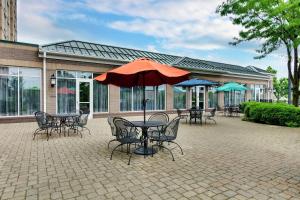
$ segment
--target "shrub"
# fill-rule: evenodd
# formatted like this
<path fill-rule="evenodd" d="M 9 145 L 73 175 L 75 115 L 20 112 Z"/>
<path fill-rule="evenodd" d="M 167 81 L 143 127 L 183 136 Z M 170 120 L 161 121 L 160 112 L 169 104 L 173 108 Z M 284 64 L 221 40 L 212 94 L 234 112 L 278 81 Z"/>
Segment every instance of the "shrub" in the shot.
<path fill-rule="evenodd" d="M 295 106 L 282 103 L 268 103 L 250 102 L 246 102 L 242 104 L 241 108 L 245 115 L 244 116 L 244 120 L 253 121 L 253 122 L 269 124 L 276 125 L 294 127 L 300 127 L 300 108 L 296 107 Z"/>

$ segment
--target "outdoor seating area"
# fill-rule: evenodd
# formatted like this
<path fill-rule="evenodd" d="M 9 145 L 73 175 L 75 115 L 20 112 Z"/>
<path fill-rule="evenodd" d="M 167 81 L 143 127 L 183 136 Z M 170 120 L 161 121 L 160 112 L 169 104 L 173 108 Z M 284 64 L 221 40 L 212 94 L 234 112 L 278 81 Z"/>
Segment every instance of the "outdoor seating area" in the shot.
<path fill-rule="evenodd" d="M 179 146 L 164 141 L 164 145 L 172 151 L 175 161 L 168 150 L 153 146 L 159 152 L 151 156 L 145 156 L 132 155 L 131 164 L 127 166 L 129 157 L 126 153 L 126 145 L 123 145 L 124 154 L 116 150 L 111 161 L 110 159 L 111 151 L 119 142 L 111 142 L 109 150 L 107 146 L 109 141 L 113 139 L 111 130 L 106 118 L 91 119 L 87 125 L 92 135 L 86 134 L 81 140 L 75 133 L 68 137 L 61 137 L 57 134 L 53 134 L 48 141 L 45 134 L 40 135 L 38 139 L 32 140 L 32 130 L 38 127 L 36 123 L 0 124 L 0 135 L 1 169 L 0 178 L 2 182 L 0 188 L 0 199 L 122 199 L 229 199 L 279 199 L 298 199 L 300 188 L 300 162 L 299 129 L 258 124 L 242 121 L 238 118 L 230 118 L 216 115 L 217 126 L 212 123 L 208 123 L 204 126 L 191 126 L 183 121 L 179 124 L 177 137 L 175 141 L 181 146 L 184 154 L 182 155 Z M 125 117 L 126 120 L 132 122 L 141 120 L 143 116 Z M 175 119 L 177 115 L 169 115 L 170 119 Z M 150 147 L 157 142 L 150 143 Z M 147 120 L 151 116 L 147 115 Z"/>
<path fill-rule="evenodd" d="M 183 156 L 183 151 L 179 144 L 175 142 L 177 135 L 179 124 L 180 118 L 176 117 L 169 122 L 169 117 L 166 113 L 162 112 L 158 112 L 150 116 L 146 122 L 142 121 L 129 121 L 123 118 L 119 117 L 108 117 L 108 123 L 111 128 L 113 139 L 108 142 L 108 149 L 110 143 L 114 141 L 119 143 L 113 149 L 111 153 L 110 159 L 112 160 L 113 154 L 117 149 L 126 145 L 126 149 L 125 153 L 129 155 L 128 165 L 130 165 L 130 161 L 133 153 L 139 155 L 143 155 L 144 157 L 156 154 L 161 149 L 166 149 L 171 154 L 173 162 L 175 160 L 172 151 L 163 144 L 166 143 L 171 143 L 176 144 L 180 149 Z M 134 148 L 130 149 L 132 144 L 134 144 Z"/>
<path fill-rule="evenodd" d="M 85 113 L 81 111 L 80 110 L 79 114 L 74 113 L 64 114 L 49 114 L 44 112 L 38 111 L 39 112 L 35 112 L 35 117 L 38 127 L 34 132 L 33 136 L 33 140 L 35 139 L 37 135 L 41 134 L 45 134 L 47 136 L 47 140 L 49 140 L 49 137 L 54 133 L 59 134 L 60 137 L 62 133 L 65 137 L 67 133 L 68 137 L 70 135 L 70 131 L 80 135 L 82 139 L 83 135 L 82 134 L 84 130 L 88 131 L 89 135 L 90 134 L 90 130 L 86 127 L 88 121 L 89 113 Z"/>

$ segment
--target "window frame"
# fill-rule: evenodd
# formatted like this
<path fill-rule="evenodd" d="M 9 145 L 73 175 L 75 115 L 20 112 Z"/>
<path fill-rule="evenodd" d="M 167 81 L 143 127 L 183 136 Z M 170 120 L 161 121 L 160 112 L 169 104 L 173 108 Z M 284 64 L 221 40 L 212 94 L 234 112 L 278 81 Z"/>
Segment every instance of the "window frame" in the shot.
<path fill-rule="evenodd" d="M 30 115 L 20 115 L 20 103 L 21 105 L 20 99 L 21 101 L 20 94 L 20 77 L 26 77 L 39 78 L 40 84 L 40 94 L 39 96 L 40 106 L 39 110 L 42 110 L 42 106 L 43 102 L 42 101 L 43 92 L 42 74 L 42 70 L 41 68 L 29 67 L 20 66 L 4 65 L 0 65 L 0 67 L 11 68 L 17 68 L 17 74 L 4 74 L 0 73 L 0 77 L 17 77 L 17 91 L 18 89 L 17 96 L 17 115 L 8 115 L 6 116 L 0 115 L 0 118 L 13 118 L 26 117 L 30 117 L 34 116 L 34 114 Z M 39 75 L 41 76 L 20 76 L 20 71 L 21 67 L 23 69 L 34 69 L 39 71 Z"/>
<path fill-rule="evenodd" d="M 94 74 L 103 74 L 100 72 L 82 71 L 77 71 L 61 69 L 57 69 L 55 73 L 56 80 L 57 79 L 74 79 L 77 83 L 77 80 L 92 80 L 91 82 L 91 86 L 94 91 L 94 78 L 99 75 L 94 76 L 96 75 Z M 94 109 L 94 105 L 93 107 L 93 114 L 108 114 L 110 111 L 110 88 L 108 84 L 107 87 L 107 100 L 108 102 L 107 107 L 107 111 L 105 112 L 95 112 Z M 58 77 L 58 71 L 62 71 L 73 72 L 75 73 L 75 77 Z M 91 78 L 81 78 L 77 75 L 80 73 L 91 73 Z M 56 101 L 56 113 L 58 113 L 58 98 L 57 91 L 58 87 L 57 86 L 58 84 L 55 85 Z M 94 104 L 94 95 L 93 93 L 92 100 L 93 101 L 92 103 Z M 77 88 L 76 89 L 77 91 Z"/>
<path fill-rule="evenodd" d="M 148 87 L 154 87 L 154 101 L 155 109 L 153 110 L 147 110 L 146 108 L 146 111 L 153 112 L 164 111 L 168 110 L 165 108 L 167 107 L 166 100 L 167 90 L 167 86 L 166 84 L 162 84 L 164 87 L 164 109 L 162 110 L 157 110 L 157 91 L 159 86 L 145 86 Z M 144 109 L 138 110 L 134 110 L 134 107 L 133 102 L 134 104 L 133 97 L 133 89 L 134 87 L 130 87 L 131 91 L 131 110 L 127 110 L 123 111 L 121 109 L 121 88 L 123 87 L 119 87 L 119 112 L 124 113 L 128 112 L 135 113 L 142 112 L 143 110 Z M 136 87 L 138 86 L 134 86 Z"/>

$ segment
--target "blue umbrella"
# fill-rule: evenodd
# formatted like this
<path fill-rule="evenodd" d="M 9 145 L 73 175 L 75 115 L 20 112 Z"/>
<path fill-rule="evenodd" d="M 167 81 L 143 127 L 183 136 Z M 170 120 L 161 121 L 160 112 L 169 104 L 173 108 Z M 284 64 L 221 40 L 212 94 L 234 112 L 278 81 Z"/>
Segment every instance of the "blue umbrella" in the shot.
<path fill-rule="evenodd" d="M 186 81 L 180 82 L 182 83 L 175 84 L 175 86 L 185 87 L 189 87 L 200 86 L 200 85 L 207 86 L 216 85 L 219 83 L 215 82 L 214 82 L 207 80 L 200 79 L 194 78 L 195 79 L 191 79 Z"/>

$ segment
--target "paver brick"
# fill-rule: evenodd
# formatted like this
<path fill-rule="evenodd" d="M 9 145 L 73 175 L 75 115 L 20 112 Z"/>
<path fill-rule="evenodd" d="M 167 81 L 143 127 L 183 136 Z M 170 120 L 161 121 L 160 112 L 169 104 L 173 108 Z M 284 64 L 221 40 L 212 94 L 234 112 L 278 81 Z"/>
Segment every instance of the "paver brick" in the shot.
<path fill-rule="evenodd" d="M 110 161 L 110 152 L 107 148 L 107 142 L 112 138 L 110 129 L 105 119 L 94 119 L 89 121 L 88 126 L 91 131 L 91 135 L 84 133 L 83 138 L 76 134 L 70 133 L 70 136 L 59 136 L 54 133 L 47 142 L 45 135 L 39 135 L 33 142 L 32 133 L 37 127 L 36 123 L 0 124 L 0 199 L 75 199 L 79 200 L 88 199 L 164 199 L 186 199 L 190 200 L 197 199 L 209 200 L 224 199 L 238 200 L 249 199 L 263 200 L 268 199 L 300 199 L 300 133 L 299 129 L 258 124 L 243 121 L 239 118 L 231 118 L 217 117 L 217 124 L 196 125 L 180 124 L 177 142 L 183 147 L 184 155 L 181 155 L 179 149 L 174 145 L 166 145 L 174 150 L 175 163 L 167 151 L 159 152 L 152 157 L 133 155 L 130 166 L 127 165 L 128 157 L 125 153 L 116 152 Z M 140 117 L 129 117 L 133 120 L 140 119 Z M 111 147 L 117 144 L 116 141 Z"/>

